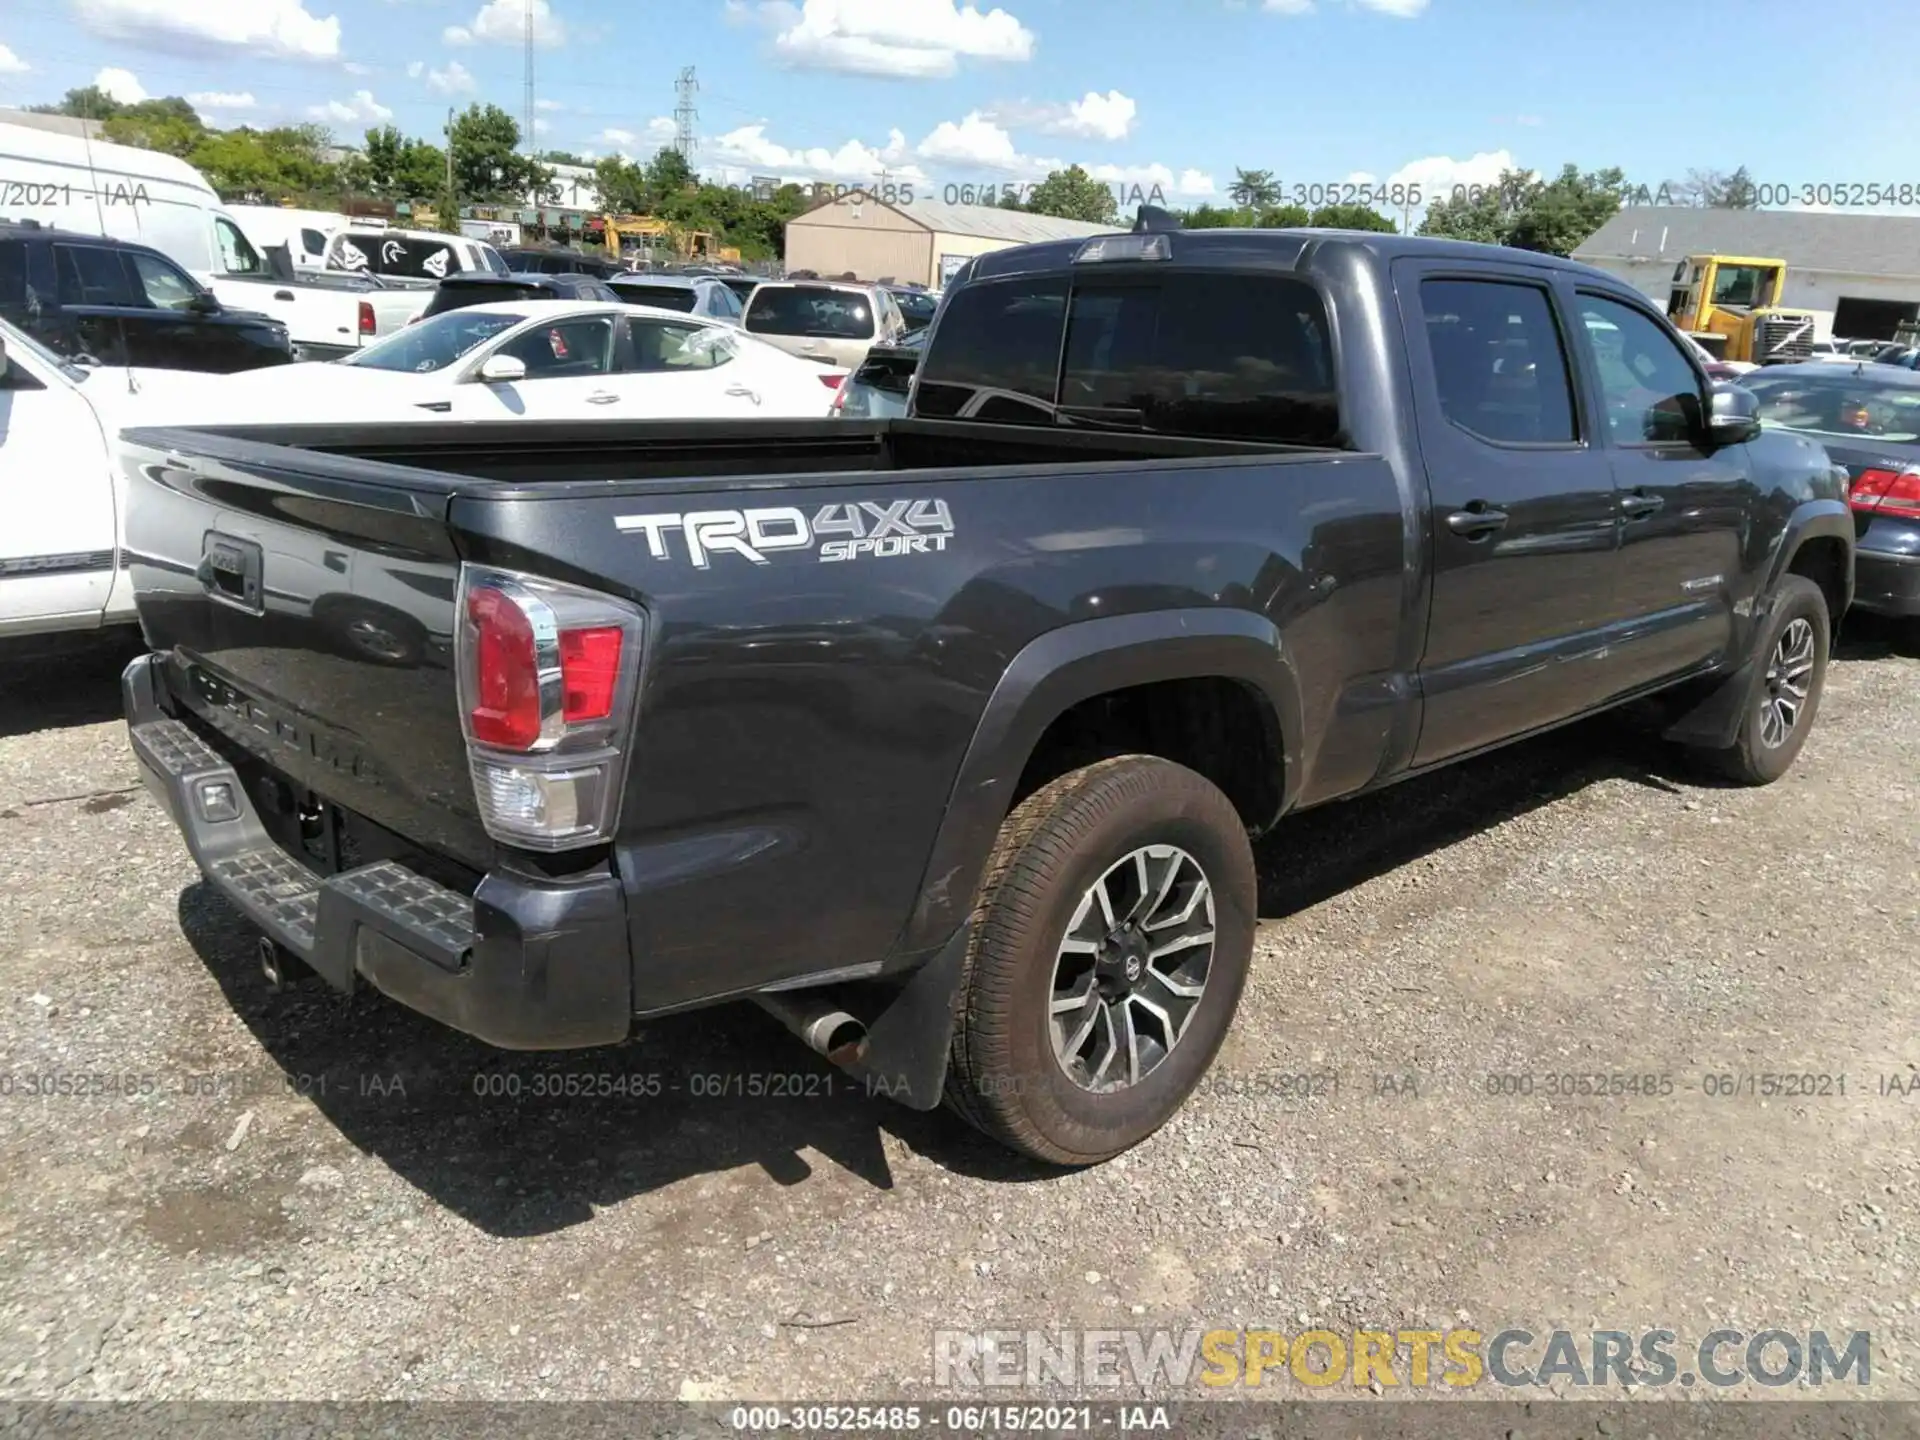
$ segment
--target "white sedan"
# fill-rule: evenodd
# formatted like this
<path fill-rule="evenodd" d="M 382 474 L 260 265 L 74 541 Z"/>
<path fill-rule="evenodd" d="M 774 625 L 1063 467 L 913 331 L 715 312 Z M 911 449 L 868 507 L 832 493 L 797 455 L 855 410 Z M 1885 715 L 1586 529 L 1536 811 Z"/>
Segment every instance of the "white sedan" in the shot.
<path fill-rule="evenodd" d="M 340 361 L 278 366 L 217 378 L 171 419 L 176 424 L 288 420 L 332 422 L 446 418 L 470 420 L 588 418 L 692 419 L 825 417 L 845 371 L 797 359 L 724 323 L 655 308 L 603 302 L 508 301 L 469 306 L 424 319 Z"/>

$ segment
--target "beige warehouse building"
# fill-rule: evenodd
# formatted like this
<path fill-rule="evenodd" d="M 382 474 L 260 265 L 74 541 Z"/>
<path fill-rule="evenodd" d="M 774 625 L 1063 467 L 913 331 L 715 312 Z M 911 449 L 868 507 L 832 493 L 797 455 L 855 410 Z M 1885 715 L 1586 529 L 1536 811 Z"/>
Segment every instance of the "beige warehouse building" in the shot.
<path fill-rule="evenodd" d="M 922 200 L 911 203 L 884 203 L 861 191 L 826 200 L 786 225 L 786 269 L 810 269 L 827 278 L 849 271 L 866 282 L 887 279 L 939 288 L 957 266 L 969 257 L 1021 244 L 1108 234 L 1129 228 L 1125 223 L 1102 225 L 981 206 Z"/>

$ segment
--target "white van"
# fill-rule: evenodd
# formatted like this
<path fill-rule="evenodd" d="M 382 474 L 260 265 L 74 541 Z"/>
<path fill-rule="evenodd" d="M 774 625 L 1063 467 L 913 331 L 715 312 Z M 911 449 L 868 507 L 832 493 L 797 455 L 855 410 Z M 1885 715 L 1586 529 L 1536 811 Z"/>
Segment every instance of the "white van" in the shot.
<path fill-rule="evenodd" d="M 237 219 L 257 248 L 285 245 L 295 268 L 316 270 L 324 267 L 328 243 L 334 235 L 351 227 L 354 223 L 346 214 L 268 205 L 235 204 L 226 208 Z"/>
<path fill-rule="evenodd" d="M 341 278 L 278 277 L 206 179 L 188 163 L 166 154 L 33 127 L 0 123 L 0 219 L 34 219 L 53 228 L 142 242 L 166 254 L 208 287 L 225 307 L 267 313 L 286 324 L 298 358 L 331 358 L 353 351 L 379 334 L 378 308 Z"/>

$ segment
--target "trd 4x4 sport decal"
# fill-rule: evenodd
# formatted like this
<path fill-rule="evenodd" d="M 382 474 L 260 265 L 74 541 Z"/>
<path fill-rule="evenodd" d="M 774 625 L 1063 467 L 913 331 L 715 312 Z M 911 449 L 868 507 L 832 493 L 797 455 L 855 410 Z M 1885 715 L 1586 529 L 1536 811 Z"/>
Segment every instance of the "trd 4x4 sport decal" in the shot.
<path fill-rule="evenodd" d="M 733 554 L 758 565 L 769 564 L 771 552 L 815 550 L 821 563 L 944 552 L 955 528 L 946 501 L 918 499 L 827 504 L 810 518 L 800 508 L 784 507 L 617 516 L 614 523 L 621 532 L 644 534 L 653 559 L 673 559 L 669 537 L 677 532 L 682 538 L 688 559 L 696 568 L 709 569 L 714 554 Z"/>

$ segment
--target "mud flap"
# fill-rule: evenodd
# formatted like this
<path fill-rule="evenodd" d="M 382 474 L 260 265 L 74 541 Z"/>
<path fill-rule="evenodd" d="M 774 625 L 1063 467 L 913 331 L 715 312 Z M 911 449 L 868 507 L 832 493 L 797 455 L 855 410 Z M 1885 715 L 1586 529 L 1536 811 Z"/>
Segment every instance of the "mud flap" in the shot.
<path fill-rule="evenodd" d="M 846 1069 L 865 1081 L 870 1092 L 919 1110 L 932 1110 L 941 1105 L 955 1020 L 953 1006 L 971 933 L 971 923 L 963 924 L 932 959 L 918 969 L 869 1022 L 863 1057 Z"/>

